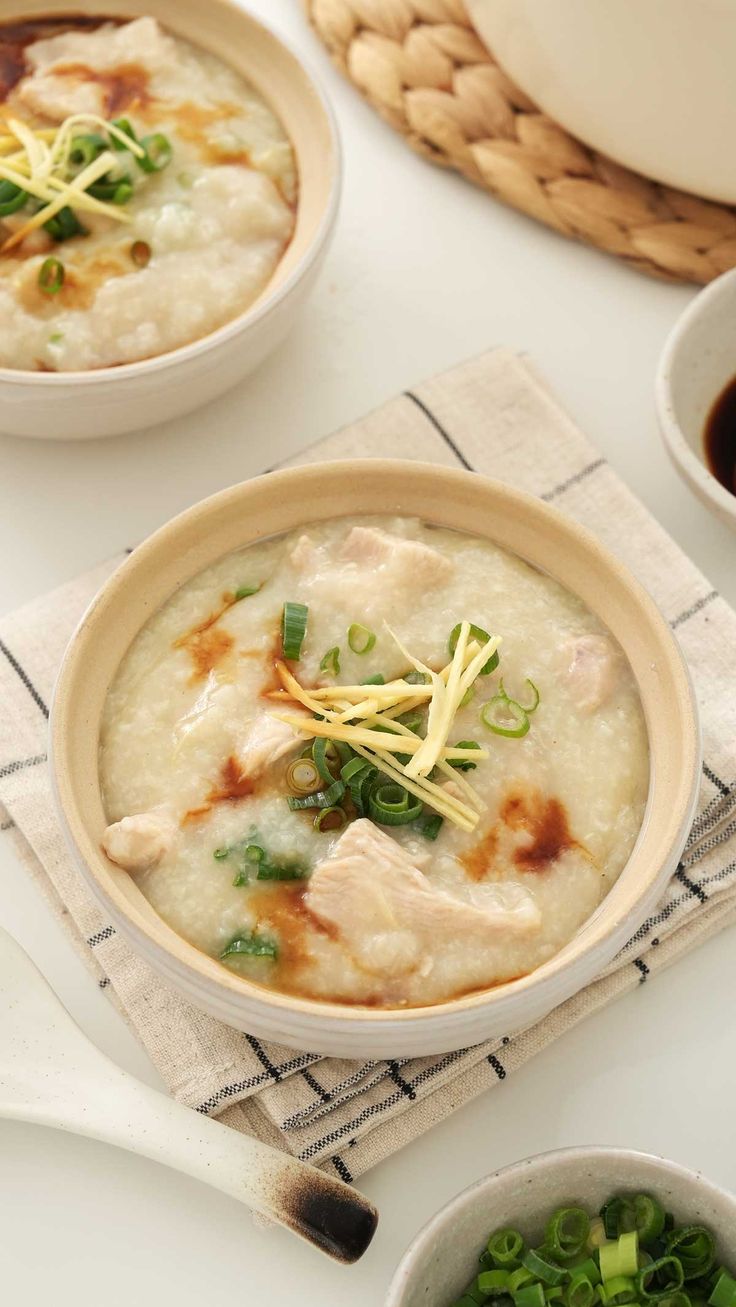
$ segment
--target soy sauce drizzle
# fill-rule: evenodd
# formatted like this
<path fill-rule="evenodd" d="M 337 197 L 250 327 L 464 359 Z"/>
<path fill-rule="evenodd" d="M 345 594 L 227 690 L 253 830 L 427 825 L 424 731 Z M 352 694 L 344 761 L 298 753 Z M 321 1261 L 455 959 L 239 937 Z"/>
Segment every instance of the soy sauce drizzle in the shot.
<path fill-rule="evenodd" d="M 729 492 L 736 495 L 736 375 L 727 385 L 713 404 L 707 419 L 704 434 L 704 445 L 707 463 L 710 471 Z"/>

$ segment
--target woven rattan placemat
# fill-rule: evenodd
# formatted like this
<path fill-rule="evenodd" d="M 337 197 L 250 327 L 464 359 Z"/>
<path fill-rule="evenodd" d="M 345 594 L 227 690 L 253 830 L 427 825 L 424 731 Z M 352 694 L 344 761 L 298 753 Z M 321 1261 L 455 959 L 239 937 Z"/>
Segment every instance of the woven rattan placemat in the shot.
<path fill-rule="evenodd" d="M 392 127 L 402 134 L 417 151 L 434 162 L 455 169 L 493 195 L 556 230 L 618 256 L 645 272 L 669 279 L 704 283 L 736 265 L 736 210 L 658 184 L 625 169 L 579 142 L 542 113 L 509 79 L 474 32 L 462 0 L 303 0 L 310 22 L 339 68 Z"/>

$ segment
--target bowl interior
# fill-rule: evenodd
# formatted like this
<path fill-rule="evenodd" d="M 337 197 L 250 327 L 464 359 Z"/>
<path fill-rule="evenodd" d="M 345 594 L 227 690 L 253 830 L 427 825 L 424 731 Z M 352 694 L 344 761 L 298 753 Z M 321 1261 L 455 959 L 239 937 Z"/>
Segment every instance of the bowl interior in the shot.
<path fill-rule="evenodd" d="M 308 466 L 266 476 L 225 491 L 185 512 L 136 549 L 93 602 L 71 644 L 59 678 L 52 717 L 52 751 L 57 797 L 70 840 L 99 892 L 135 930 L 199 977 L 233 992 L 257 991 L 271 1008 L 334 1014 L 342 1021 L 372 1023 L 413 1020 L 438 1011 L 435 1007 L 396 1012 L 342 1007 L 303 1000 L 251 985 L 190 946 L 162 923 L 129 876 L 104 859 L 99 847 L 105 824 L 97 764 L 100 719 L 107 690 L 124 653 L 144 623 L 179 586 L 227 552 L 310 521 L 376 512 L 401 513 L 492 539 L 551 574 L 577 594 L 608 625 L 625 650 L 638 683 L 648 727 L 652 768 L 649 800 L 644 825 L 628 865 L 598 911 L 560 954 L 527 977 L 441 1006 L 443 1012 L 498 1002 L 501 995 L 526 989 L 558 973 L 604 939 L 624 943 L 632 919 L 655 900 L 671 858 L 679 853 L 689 822 L 699 777 L 699 739 L 689 680 L 674 639 L 656 607 L 627 571 L 583 530 L 537 500 L 477 475 L 422 464 L 368 460 Z"/>
<path fill-rule="evenodd" d="M 542 1241 L 544 1221 L 556 1207 L 578 1204 L 595 1212 L 612 1193 L 652 1192 L 681 1223 L 704 1223 L 719 1240 L 719 1255 L 726 1264 L 733 1261 L 733 1232 L 736 1227 L 736 1200 L 701 1177 L 661 1158 L 619 1149 L 583 1148 L 538 1156 L 498 1172 L 459 1195 L 423 1229 L 398 1268 L 385 1307 L 450 1307 L 477 1272 L 478 1259 L 492 1230 L 506 1226 L 516 1228 L 527 1238 Z"/>
<path fill-rule="evenodd" d="M 12 17 L 91 14 L 126 19 L 152 15 L 175 34 L 216 56 L 239 73 L 257 89 L 282 122 L 295 151 L 299 178 L 299 194 L 294 235 L 270 280 L 253 303 L 233 321 L 238 322 L 258 312 L 259 308 L 290 282 L 303 261 L 330 225 L 337 199 L 337 179 L 339 175 L 339 148 L 331 113 L 319 91 L 295 55 L 272 32 L 231 0 L 12 0 Z M 114 376 L 160 364 L 161 360 L 194 348 L 232 328 L 232 321 L 205 338 L 142 362 L 95 371 L 95 378 L 107 372 Z M 42 384 L 90 374 L 31 373 Z M 29 375 L 17 370 L 0 369 L 3 378 L 13 380 Z"/>

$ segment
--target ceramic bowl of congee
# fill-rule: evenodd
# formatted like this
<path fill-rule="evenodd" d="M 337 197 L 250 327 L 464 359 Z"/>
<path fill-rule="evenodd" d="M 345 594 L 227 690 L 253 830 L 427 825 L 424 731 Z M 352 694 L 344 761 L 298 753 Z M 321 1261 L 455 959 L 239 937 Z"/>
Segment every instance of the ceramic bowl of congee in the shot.
<path fill-rule="evenodd" d="M 231 0 L 108 0 L 15 0 L 0 23 L 0 94 L 3 116 L 0 155 L 0 431 L 41 438 L 78 439 L 113 435 L 176 417 L 215 398 L 260 364 L 291 327 L 323 263 L 336 218 L 340 184 L 340 150 L 332 112 L 312 77 L 282 40 Z"/>
<path fill-rule="evenodd" d="M 592 980 L 643 923 L 674 870 L 688 831 L 698 788 L 700 743 L 693 693 L 677 643 L 653 602 L 624 567 L 580 527 L 539 501 L 477 475 L 416 463 L 363 459 L 276 472 L 227 490 L 186 511 L 139 546 L 102 589 L 73 637 L 60 674 L 52 713 L 52 767 L 59 814 L 80 873 L 133 948 L 189 1001 L 230 1025 L 286 1045 L 339 1056 L 403 1057 L 456 1049 L 530 1024 Z"/>
<path fill-rule="evenodd" d="M 636 1251 L 642 1267 L 662 1256 L 668 1241 L 680 1267 L 669 1266 L 679 1280 L 681 1271 L 686 1295 L 715 1283 L 725 1274 L 720 1290 L 727 1296 L 736 1271 L 736 1197 L 692 1170 L 658 1156 L 616 1147 L 588 1146 L 550 1152 L 518 1162 L 486 1177 L 458 1195 L 424 1226 L 399 1264 L 384 1307 L 471 1307 L 472 1302 L 491 1301 L 478 1288 L 478 1276 L 493 1271 L 520 1264 L 510 1253 L 538 1250 L 547 1262 L 547 1273 L 567 1288 L 582 1275 L 588 1283 L 578 1291 L 583 1300 L 593 1299 L 595 1281 L 600 1280 L 599 1247 L 607 1238 L 600 1210 L 609 1205 L 609 1241 L 613 1250 L 622 1230 L 629 1252 Z M 562 1221 L 565 1256 L 556 1255 L 554 1239 Z M 626 1274 L 617 1291 L 632 1290 L 631 1276 Z M 678 1257 L 683 1241 L 690 1256 Z M 671 1231 L 662 1228 L 667 1216 L 671 1217 Z M 610 1283 L 609 1263 L 602 1266 Z M 531 1271 L 525 1283 L 533 1284 Z"/>

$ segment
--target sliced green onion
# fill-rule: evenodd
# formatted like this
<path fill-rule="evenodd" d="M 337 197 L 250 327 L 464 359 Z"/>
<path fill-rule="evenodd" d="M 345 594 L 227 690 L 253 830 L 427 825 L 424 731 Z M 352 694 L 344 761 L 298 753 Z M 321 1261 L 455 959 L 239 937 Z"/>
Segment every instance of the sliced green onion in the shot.
<path fill-rule="evenodd" d="M 687 1226 L 673 1231 L 666 1237 L 666 1250 L 668 1254 L 676 1256 L 681 1263 L 685 1281 L 696 1279 L 708 1273 L 715 1264 L 715 1240 L 709 1231 L 701 1226 Z"/>
<path fill-rule="evenodd" d="M 150 261 L 152 254 L 151 246 L 145 241 L 141 240 L 137 240 L 131 243 L 130 251 L 130 255 L 133 262 L 140 268 L 147 266 Z M 247 596 L 238 592 L 235 594 L 236 599 L 245 597 Z M 246 588 L 248 594 L 256 593 L 256 590 Z"/>
<path fill-rule="evenodd" d="M 581 1261 L 568 1266 L 568 1270 L 571 1281 L 581 1278 L 587 1278 L 594 1287 L 601 1282 L 601 1277 L 599 1265 L 591 1256 Z"/>
<path fill-rule="evenodd" d="M 55 241 L 62 242 L 75 236 L 88 234 L 70 207 L 65 206 L 43 224 L 44 229 L 50 234 Z"/>
<path fill-rule="evenodd" d="M 459 702 L 459 708 L 462 708 L 466 706 L 471 702 L 475 695 L 475 685 L 470 685 Z"/>
<path fill-rule="evenodd" d="M 536 1279 L 547 1285 L 556 1286 L 561 1284 L 567 1279 L 567 1272 L 562 1268 L 553 1264 L 547 1257 L 543 1255 L 546 1250 L 536 1249 L 528 1249 L 522 1257 L 522 1264 L 532 1275 Z"/>
<path fill-rule="evenodd" d="M 665 1219 L 665 1214 L 663 1206 L 658 1200 L 647 1194 L 637 1194 L 633 1200 L 633 1206 L 635 1225 L 639 1238 L 640 1245 L 645 1246 L 659 1238 L 664 1231 Z"/>
<path fill-rule="evenodd" d="M 95 160 L 107 147 L 107 141 L 99 134 L 91 133 L 84 135 L 77 136 L 72 139 L 68 158 L 70 163 L 76 168 L 82 169 Z"/>
<path fill-rule="evenodd" d="M 214 850 L 213 857 L 217 860 L 224 860 L 229 856 L 230 850 L 228 847 L 220 847 Z"/>
<path fill-rule="evenodd" d="M 350 760 L 349 747 L 342 742 L 333 741 L 323 737 L 317 737 L 314 741 L 312 748 L 312 757 L 323 781 L 331 784 L 344 763 Z M 348 750 L 347 754 L 343 751 Z"/>
<path fill-rule="evenodd" d="M 479 1273 L 476 1283 L 478 1291 L 487 1299 L 508 1295 L 508 1271 L 501 1269 L 493 1269 Z"/>
<path fill-rule="evenodd" d="M 276 942 L 269 937 L 251 933 L 251 934 L 239 936 L 232 940 L 220 955 L 220 960 L 225 960 L 231 956 L 244 955 L 259 957 L 267 957 L 275 960 L 278 956 L 278 947 Z"/>
<path fill-rule="evenodd" d="M 632 1277 L 636 1275 L 639 1268 L 638 1234 L 634 1231 L 620 1235 L 617 1241 L 604 1244 L 599 1250 L 599 1261 L 601 1274 L 604 1282 L 621 1276 Z"/>
<path fill-rule="evenodd" d="M 580 1255 L 586 1246 L 590 1228 L 590 1219 L 583 1209 L 576 1207 L 558 1208 L 550 1218 L 546 1226 L 545 1239 L 552 1256 L 566 1261 Z"/>
<path fill-rule="evenodd" d="M 565 1303 L 565 1291 L 561 1285 L 545 1288 L 545 1300 L 546 1304 Z"/>
<path fill-rule="evenodd" d="M 324 655 L 320 662 L 320 671 L 326 672 L 334 676 L 338 676 L 340 672 L 340 651 L 339 646 L 334 646 Z"/>
<path fill-rule="evenodd" d="M 405 674 L 405 675 L 402 679 L 408 684 L 424 685 L 429 683 L 431 678 L 430 678 L 424 673 L 416 670 L 412 670 Z"/>
<path fill-rule="evenodd" d="M 256 880 L 269 881 L 288 881 L 304 879 L 309 873 L 301 864 L 282 864 L 272 863 L 264 859 L 259 863 L 256 875 Z"/>
<path fill-rule="evenodd" d="M 540 702 L 540 696 L 539 691 L 534 683 L 530 678 L 525 678 L 525 684 L 529 686 L 532 696 L 532 701 L 530 705 L 522 705 L 525 712 L 529 715 L 533 713 L 537 708 Z"/>
<path fill-rule="evenodd" d="M 105 177 L 87 187 L 87 193 L 93 197 L 105 202 L 120 205 L 127 203 L 133 195 L 133 186 L 129 177 L 125 176 L 110 180 L 108 173 Z"/>
<path fill-rule="evenodd" d="M 467 760 L 454 760 L 450 762 L 450 766 L 460 771 L 468 771 L 476 768 L 477 763 Z M 468 740 L 463 740 L 456 743 L 453 747 L 479 750 L 480 746 L 476 741 Z"/>
<path fill-rule="evenodd" d="M 327 808 L 336 805 L 345 792 L 345 785 L 342 780 L 336 780 L 326 789 L 301 797 L 288 796 L 287 801 L 289 808 L 293 811 L 311 808 Z"/>
<path fill-rule="evenodd" d="M 407 791 L 395 783 L 379 784 L 370 794 L 368 802 L 369 815 L 376 822 L 383 825 L 396 826 L 409 823 L 421 815 L 423 805 L 421 800 L 413 800 Z"/>
<path fill-rule="evenodd" d="M 569 1285 L 565 1297 L 567 1307 L 592 1307 L 596 1297 L 596 1289 L 587 1276 L 582 1275 L 574 1278 Z"/>
<path fill-rule="evenodd" d="M 0 183 L 0 218 L 8 216 L 23 207 L 29 198 L 28 193 L 13 183 L 3 179 Z"/>
<path fill-rule="evenodd" d="M 509 1286 L 509 1290 L 513 1296 L 520 1288 L 532 1282 L 533 1278 L 532 1274 L 524 1267 L 522 1266 L 510 1273 L 508 1282 Z"/>
<path fill-rule="evenodd" d="M 360 682 L 361 685 L 381 685 L 385 684 L 385 679 L 382 674 L 378 673 L 365 679 Z"/>
<path fill-rule="evenodd" d="M 726 1271 L 722 1270 L 716 1281 L 708 1301 L 714 1307 L 736 1307 L 736 1280 Z"/>
<path fill-rule="evenodd" d="M 684 1282 L 682 1265 L 677 1257 L 668 1254 L 653 1261 L 640 1269 L 636 1278 L 636 1286 L 639 1296 L 648 1300 L 657 1299 L 671 1294 L 681 1289 Z"/>
<path fill-rule="evenodd" d="M 58 293 L 64 284 L 65 274 L 64 266 L 57 258 L 49 257 L 44 260 L 38 273 L 38 286 L 43 293 L 52 296 Z"/>
<path fill-rule="evenodd" d="M 314 825 L 315 829 L 321 832 L 340 830 L 347 824 L 347 815 L 341 807 L 333 806 L 328 808 L 320 810 L 314 818 Z"/>
<path fill-rule="evenodd" d="M 605 1281 L 598 1287 L 597 1292 L 604 1307 L 615 1307 L 635 1301 L 637 1296 L 636 1285 L 633 1278 L 624 1276 L 617 1276 Z"/>
<path fill-rule="evenodd" d="M 610 1240 L 615 1239 L 624 1231 L 633 1229 L 635 1224 L 633 1209 L 629 1203 L 621 1197 L 615 1196 L 608 1200 L 601 1209 L 600 1213 L 604 1226 L 606 1238 Z M 501 685 L 500 692 L 505 694 Z"/>
<path fill-rule="evenodd" d="M 496 1266 L 503 1268 L 516 1267 L 520 1259 L 524 1246 L 524 1240 L 519 1231 L 512 1228 L 505 1228 L 497 1231 L 489 1237 L 487 1251 Z M 430 820 L 438 820 L 442 824 L 442 817 L 429 819 Z"/>
<path fill-rule="evenodd" d="M 469 639 L 473 639 L 483 646 L 491 638 L 489 633 L 475 624 L 470 624 Z M 448 642 L 449 655 L 454 655 L 462 626 L 459 622 L 451 631 Z M 488 675 L 499 665 L 499 655 L 496 650 L 491 656 L 486 664 L 481 668 L 480 675 Z"/>
<path fill-rule="evenodd" d="M 498 693 L 482 707 L 480 718 L 482 723 L 495 734 L 510 738 L 520 738 L 526 735 L 531 727 L 528 715 L 518 702 L 512 700 L 504 693 Z M 507 721 L 509 717 L 513 719 L 514 725 L 504 725 L 504 717 Z"/>
<path fill-rule="evenodd" d="M 165 168 L 171 161 L 173 154 L 173 148 L 168 138 L 161 132 L 143 137 L 139 142 L 140 146 L 144 149 L 145 155 L 136 159 L 139 167 L 146 173 L 158 172 Z"/>
<path fill-rule="evenodd" d="M 409 730 L 416 734 L 420 732 L 424 725 L 424 718 L 419 714 L 408 713 L 399 716 L 396 720 L 403 725 Z"/>
<path fill-rule="evenodd" d="M 130 138 L 133 142 L 137 141 L 135 130 L 127 118 L 117 118 L 112 121 L 112 126 L 116 128 L 126 136 Z M 113 148 L 119 151 L 124 151 L 127 147 L 116 135 L 111 133 L 110 137 Z"/>
<path fill-rule="evenodd" d="M 444 819 L 438 814 L 432 814 L 421 821 L 418 828 L 423 837 L 431 841 L 436 840 L 442 827 Z"/>
<path fill-rule="evenodd" d="M 304 795 L 312 793 L 320 789 L 323 779 L 319 769 L 315 762 L 310 758 L 298 758 L 289 765 L 285 774 L 286 781 L 290 789 L 298 795 Z"/>
<path fill-rule="evenodd" d="M 282 640 L 283 656 L 290 660 L 296 660 L 300 658 L 303 642 L 306 634 L 308 615 L 308 607 L 300 603 L 288 602 L 284 604 L 282 619 Z"/>
<path fill-rule="evenodd" d="M 512 1295 L 515 1307 L 545 1307 L 545 1297 L 542 1285 L 538 1281 L 524 1286 L 515 1291 Z"/>
<path fill-rule="evenodd" d="M 365 626 L 359 623 L 352 623 L 348 629 L 347 636 L 350 649 L 355 653 L 359 655 L 364 655 L 370 652 L 375 646 L 377 637 L 374 632 Z"/>
<path fill-rule="evenodd" d="M 255 585 L 244 585 L 240 586 L 235 590 L 234 595 L 235 601 L 240 601 L 257 593 L 260 591 L 262 583 Z"/>

